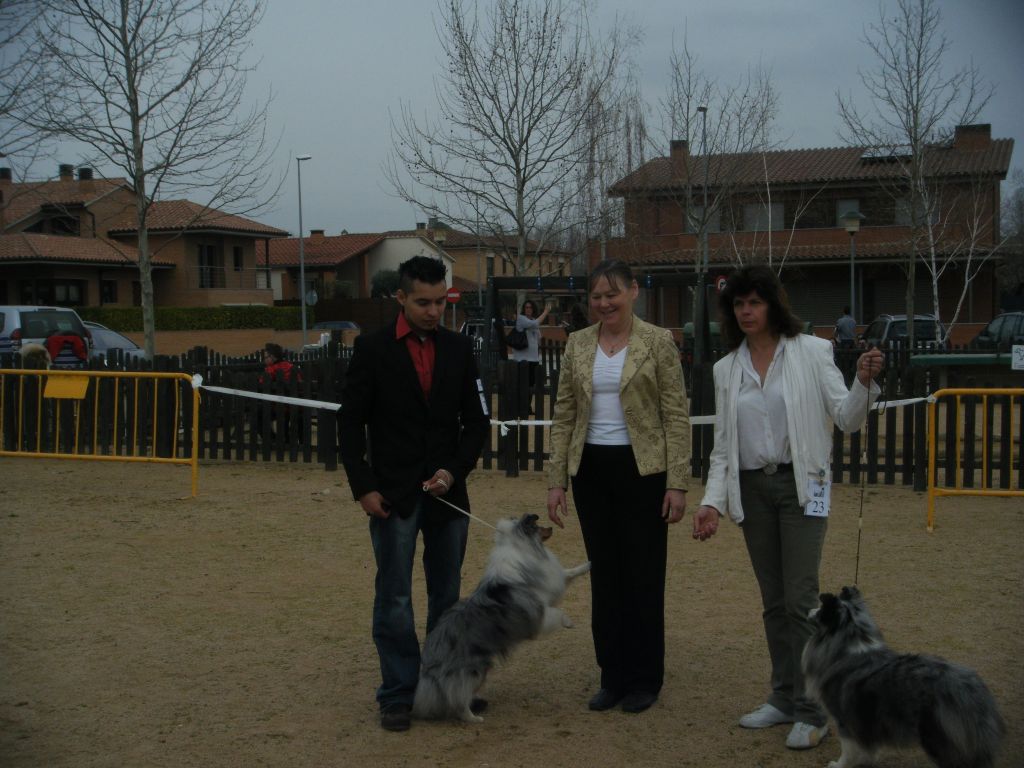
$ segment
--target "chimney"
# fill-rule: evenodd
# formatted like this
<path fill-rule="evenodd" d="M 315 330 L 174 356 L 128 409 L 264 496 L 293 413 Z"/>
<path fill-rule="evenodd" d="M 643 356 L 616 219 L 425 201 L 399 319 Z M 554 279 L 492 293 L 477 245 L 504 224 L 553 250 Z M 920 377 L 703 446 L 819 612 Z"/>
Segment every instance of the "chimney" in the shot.
<path fill-rule="evenodd" d="M 12 172 L 10 167 L 0 167 L 0 232 L 4 231 L 6 224 L 6 198 L 5 189 L 12 184 Z"/>
<path fill-rule="evenodd" d="M 74 167 L 70 164 L 59 164 L 59 181 L 72 181 L 74 176 Z"/>
<path fill-rule="evenodd" d="M 90 167 L 80 167 L 78 170 L 78 179 L 80 188 L 84 191 L 91 192 L 94 190 L 93 175 L 93 169 Z"/>
<path fill-rule="evenodd" d="M 974 124 L 972 125 L 960 125 L 956 127 L 953 142 L 953 148 L 965 151 L 975 151 L 987 149 L 991 144 L 991 124 Z"/>
<path fill-rule="evenodd" d="M 309 240 L 315 240 L 320 241 L 325 239 L 325 229 L 311 229 Z"/>
<path fill-rule="evenodd" d="M 687 177 L 687 169 L 689 157 L 688 144 L 687 140 L 671 140 L 670 145 L 670 158 L 672 170 L 672 177 L 682 179 Z"/>

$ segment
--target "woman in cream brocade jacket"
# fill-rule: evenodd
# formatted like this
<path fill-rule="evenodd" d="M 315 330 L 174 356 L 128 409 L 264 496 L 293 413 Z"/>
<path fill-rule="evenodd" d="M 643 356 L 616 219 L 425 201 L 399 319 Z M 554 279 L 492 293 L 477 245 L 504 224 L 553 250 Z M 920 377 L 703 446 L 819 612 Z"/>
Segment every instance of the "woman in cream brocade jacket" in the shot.
<path fill-rule="evenodd" d="M 690 439 L 689 408 L 678 351 L 670 331 L 645 322 L 634 316 L 620 386 L 620 398 L 634 455 L 641 475 L 648 475 L 663 471 L 667 473 L 667 488 L 686 489 L 690 470 Z M 561 363 L 559 384 L 551 435 L 552 451 L 547 474 L 549 486 L 568 487 L 568 478 L 578 471 L 589 424 L 593 369 L 600 325 L 595 324 L 570 334 Z"/>

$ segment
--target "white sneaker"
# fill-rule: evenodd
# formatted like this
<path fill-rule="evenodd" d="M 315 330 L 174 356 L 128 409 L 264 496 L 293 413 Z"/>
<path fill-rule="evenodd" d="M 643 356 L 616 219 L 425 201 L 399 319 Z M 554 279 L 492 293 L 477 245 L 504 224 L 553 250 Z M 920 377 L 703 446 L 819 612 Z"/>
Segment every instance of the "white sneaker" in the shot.
<path fill-rule="evenodd" d="M 791 749 L 798 750 L 810 749 L 819 745 L 822 740 L 828 733 L 828 725 L 816 726 L 802 722 L 796 722 L 786 739 L 786 746 Z"/>
<path fill-rule="evenodd" d="M 742 716 L 739 721 L 739 725 L 744 728 L 757 729 L 771 727 L 779 724 L 790 723 L 794 722 L 793 717 L 783 712 L 769 703 L 765 703 L 753 711 Z"/>

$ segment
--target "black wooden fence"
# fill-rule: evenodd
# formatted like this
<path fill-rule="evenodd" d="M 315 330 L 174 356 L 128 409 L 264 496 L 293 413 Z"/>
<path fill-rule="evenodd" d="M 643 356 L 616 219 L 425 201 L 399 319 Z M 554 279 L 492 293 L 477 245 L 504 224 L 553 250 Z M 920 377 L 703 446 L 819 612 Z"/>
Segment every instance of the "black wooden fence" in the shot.
<path fill-rule="evenodd" d="M 315 462 L 333 471 L 338 465 L 337 411 L 277 403 L 205 390 L 201 394 L 199 458 L 221 460 Z M 527 365 L 501 361 L 496 368 L 483 366 L 485 393 L 495 419 L 510 424 L 505 436 L 498 427 L 492 429 L 481 458 L 483 468 L 503 470 L 509 475 L 542 470 L 550 452 L 550 428 L 542 424 L 513 424 L 519 421 L 551 421 L 564 342 L 544 341 L 541 345 L 542 359 L 532 387 Z M 292 357 L 296 373 L 289 381 L 265 379 L 260 353 L 232 358 L 198 348 L 178 357 L 158 356 L 154 362 L 124 360 L 108 361 L 121 370 L 177 371 L 200 375 L 206 385 L 338 404 L 350 349 L 333 342 L 318 351 Z M 833 478 L 835 482 L 901 484 L 924 490 L 927 485 L 927 404 L 921 403 L 870 413 L 866 429 L 848 436 L 835 431 L 833 457 Z M 1000 471 L 999 484 L 1021 472 L 1020 436 L 1024 430 L 1020 407 L 1014 412 L 1000 398 L 991 398 L 984 413 L 965 422 L 965 445 L 971 445 L 964 470 L 975 482 L 976 456 L 986 449 L 1002 461 L 989 471 Z M 881 381 L 884 402 L 925 396 L 942 386 L 986 387 L 986 379 L 973 370 L 924 368 L 911 365 L 909 353 L 891 352 Z M 683 366 L 694 416 L 715 412 L 710 362 Z M 693 426 L 692 476 L 705 478 L 713 440 L 712 425 Z M 955 458 L 951 406 L 945 403 L 938 422 L 944 426 L 943 467 Z M 4 395 L 5 425 L 16 419 L 19 409 L 36 408 L 31 394 L 23 403 L 10 385 Z M 840 352 L 836 362 L 849 373 L 857 352 Z M 2 355 L 0 368 L 18 367 L 18 356 Z M 184 456 L 191 449 L 188 440 L 179 440 L 175 451 Z M 97 449 L 106 453 L 120 450 L 115 439 Z M 146 441 L 148 433 L 145 423 L 137 440 Z M 104 402 L 112 408 L 117 397 L 107 396 Z M 988 441 L 987 449 L 980 443 L 984 436 Z M 713 358 L 725 350 L 713 350 Z"/>

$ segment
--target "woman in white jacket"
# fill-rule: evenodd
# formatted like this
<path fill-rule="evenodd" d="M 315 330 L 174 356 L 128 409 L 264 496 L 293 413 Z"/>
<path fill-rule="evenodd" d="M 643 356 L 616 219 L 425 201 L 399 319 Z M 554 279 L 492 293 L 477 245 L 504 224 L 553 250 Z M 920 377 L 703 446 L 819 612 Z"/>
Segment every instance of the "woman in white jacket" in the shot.
<path fill-rule="evenodd" d="M 868 351 L 858 358 L 856 379 L 848 391 L 833 358 L 831 342 L 801 333 L 804 324 L 791 313 L 785 290 L 770 267 L 755 264 L 732 273 L 719 299 L 723 335 L 732 351 L 714 365 L 716 416 L 714 444 L 705 495 L 693 521 L 694 537 L 703 541 L 716 533 L 719 516 L 727 514 L 741 527 L 762 597 L 764 625 L 772 667 L 771 692 L 766 703 L 739 719 L 741 727 L 762 728 L 784 723 L 794 723 L 785 743 L 794 750 L 815 747 L 827 732 L 826 714 L 806 696 L 799 658 L 813 628 L 807 614 L 818 604 L 818 574 L 830 499 L 830 458 L 834 423 L 846 432 L 855 431 L 865 423 L 868 407 L 880 391 L 871 379 L 882 370 L 883 356 L 878 350 Z"/>

